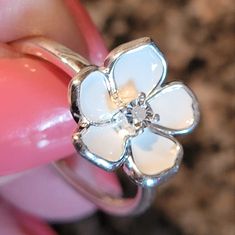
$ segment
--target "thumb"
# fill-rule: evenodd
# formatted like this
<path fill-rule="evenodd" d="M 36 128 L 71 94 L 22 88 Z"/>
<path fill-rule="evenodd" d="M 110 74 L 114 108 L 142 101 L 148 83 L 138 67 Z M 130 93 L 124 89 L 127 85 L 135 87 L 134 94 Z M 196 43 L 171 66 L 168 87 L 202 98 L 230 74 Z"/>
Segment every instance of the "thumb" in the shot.
<path fill-rule="evenodd" d="M 39 0 L 41 1 L 27 0 L 22 1 L 20 0 L 9 0 L 7 1 L 0 1 L 0 42 L 7 42 L 19 39 L 25 37 L 30 36 L 43 35 L 47 37 L 51 38 L 67 46 L 76 51 L 78 51 L 84 55 L 87 53 L 83 39 L 83 38 L 75 22 L 73 17 L 70 13 L 69 8 L 66 7 L 64 1 L 60 0 Z"/>

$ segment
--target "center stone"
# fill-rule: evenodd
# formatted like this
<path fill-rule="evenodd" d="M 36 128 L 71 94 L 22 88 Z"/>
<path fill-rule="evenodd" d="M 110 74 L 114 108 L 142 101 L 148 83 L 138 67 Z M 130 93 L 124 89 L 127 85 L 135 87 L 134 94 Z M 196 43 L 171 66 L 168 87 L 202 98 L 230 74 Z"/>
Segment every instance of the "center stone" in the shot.
<path fill-rule="evenodd" d="M 138 98 L 132 101 L 126 106 L 122 109 L 120 111 L 115 117 L 117 126 L 116 127 L 117 131 L 122 131 L 122 133 L 126 131 L 129 135 L 136 135 L 140 131 L 147 126 L 147 124 L 153 120 L 154 116 L 154 114 L 150 106 L 146 100 L 145 101 L 145 97 L 142 93 Z"/>
<path fill-rule="evenodd" d="M 136 107 L 133 107 L 131 111 L 133 119 L 134 119 L 134 122 L 141 122 L 145 120 L 147 111 L 145 107 L 138 106 L 134 106 Z"/>
<path fill-rule="evenodd" d="M 129 124 L 131 125 L 137 130 L 141 128 L 146 126 L 147 122 L 151 121 L 151 120 L 153 117 L 153 112 L 150 106 L 147 102 L 140 102 L 139 99 L 137 99 L 128 104 L 126 108 L 122 111 L 125 115 Z"/>

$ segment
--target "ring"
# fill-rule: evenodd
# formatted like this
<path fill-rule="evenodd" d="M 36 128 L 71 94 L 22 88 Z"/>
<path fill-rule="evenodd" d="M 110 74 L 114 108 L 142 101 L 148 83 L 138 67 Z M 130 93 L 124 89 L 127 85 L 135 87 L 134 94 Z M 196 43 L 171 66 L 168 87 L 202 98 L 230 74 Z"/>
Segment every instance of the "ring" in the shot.
<path fill-rule="evenodd" d="M 106 171 L 114 171 L 121 167 L 127 175 L 137 186 L 137 192 L 134 198 L 126 198 L 108 194 L 88 184 L 85 179 L 78 177 L 66 160 L 60 160 L 53 164 L 63 177 L 72 187 L 107 213 L 118 215 L 138 214 L 148 208 L 154 198 L 156 186 L 166 181 L 178 171 L 183 154 L 183 148 L 174 136 L 189 133 L 195 128 L 199 121 L 200 114 L 197 99 L 191 90 L 181 82 L 165 82 L 167 67 L 164 57 L 154 42 L 148 37 L 141 38 L 121 45 L 110 52 L 101 67 L 91 65 L 85 58 L 58 43 L 42 37 L 35 37 L 14 42 L 10 44 L 20 52 L 38 57 L 48 61 L 59 67 L 72 77 L 68 90 L 69 103 L 72 116 L 77 124 L 77 128 L 72 136 L 72 141 L 75 148 L 80 155 L 92 163 Z"/>

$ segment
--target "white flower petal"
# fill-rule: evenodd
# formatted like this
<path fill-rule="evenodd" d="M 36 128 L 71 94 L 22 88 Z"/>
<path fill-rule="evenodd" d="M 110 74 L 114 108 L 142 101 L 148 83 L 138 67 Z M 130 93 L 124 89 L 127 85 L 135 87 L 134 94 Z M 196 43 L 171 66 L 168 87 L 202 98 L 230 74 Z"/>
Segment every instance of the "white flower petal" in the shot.
<path fill-rule="evenodd" d="M 145 129 L 143 133 L 135 137 L 131 140 L 131 144 L 133 159 L 135 164 L 137 168 L 142 174 L 149 175 L 156 175 L 161 173 L 172 168 L 179 161 L 182 156 L 182 148 L 178 142 L 175 139 L 157 134 L 153 133 L 149 129 Z"/>
<path fill-rule="evenodd" d="M 107 79 L 103 73 L 97 70 L 90 73 L 89 73 L 81 83 L 80 88 L 79 103 L 80 101 L 80 111 L 85 117 L 87 119 L 90 121 L 95 123 L 104 122 L 111 119 L 113 114 L 114 114 L 115 108 L 112 102 L 106 85 Z"/>
<path fill-rule="evenodd" d="M 199 115 L 198 104 L 196 99 L 191 90 L 180 82 L 173 82 L 168 85 L 162 88 L 149 102 L 155 114 L 159 114 L 160 119 L 157 123 L 157 125 L 161 126 L 166 133 L 171 134 L 175 134 L 186 133 L 190 131 L 195 127 L 199 120 Z"/>
<path fill-rule="evenodd" d="M 155 88 L 160 85 L 163 81 L 165 77 L 166 71 L 166 63 L 162 55 L 153 42 L 148 38 L 143 38 L 145 39 L 136 40 L 129 43 L 123 45 L 115 50 L 111 55 L 114 59 L 108 58 L 108 64 L 107 66 L 111 65 L 112 69 L 111 70 L 112 77 L 114 78 L 119 93 L 122 99 L 127 102 L 137 97 L 140 92 L 143 92 L 147 95 Z"/>
<path fill-rule="evenodd" d="M 74 140 L 74 144 L 76 148 L 83 156 L 87 158 L 95 164 L 102 167 L 106 170 L 112 170 L 118 167 L 122 161 L 123 156 L 126 150 L 126 140 L 124 135 L 123 137 L 123 133 L 119 133 L 114 124 L 108 124 L 101 126 L 91 126 L 86 130 L 81 132 L 79 137 L 75 135 Z"/>

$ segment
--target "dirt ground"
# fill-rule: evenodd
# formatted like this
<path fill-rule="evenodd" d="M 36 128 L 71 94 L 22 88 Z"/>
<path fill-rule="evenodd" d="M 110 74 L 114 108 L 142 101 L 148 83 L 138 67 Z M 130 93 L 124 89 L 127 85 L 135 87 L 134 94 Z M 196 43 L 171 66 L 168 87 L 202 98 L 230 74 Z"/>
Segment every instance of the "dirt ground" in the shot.
<path fill-rule="evenodd" d="M 106 215 L 100 212 L 91 217 L 78 222 L 55 226 L 56 230 L 65 235 L 79 234 L 84 235 L 145 235 L 235 235 L 235 113 L 235 5 L 233 0 L 121 0 L 117 1 L 111 0 L 88 0 L 83 1 L 101 32 L 107 44 L 110 49 L 121 43 L 144 36 L 151 36 L 157 43 L 167 58 L 169 71 L 167 80 L 182 80 L 194 90 L 199 100 L 202 114 L 200 125 L 194 133 L 179 140 L 184 144 L 185 153 L 182 166 L 177 176 L 158 189 L 158 193 L 154 205 L 145 214 L 135 218 L 117 218 Z"/>

